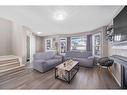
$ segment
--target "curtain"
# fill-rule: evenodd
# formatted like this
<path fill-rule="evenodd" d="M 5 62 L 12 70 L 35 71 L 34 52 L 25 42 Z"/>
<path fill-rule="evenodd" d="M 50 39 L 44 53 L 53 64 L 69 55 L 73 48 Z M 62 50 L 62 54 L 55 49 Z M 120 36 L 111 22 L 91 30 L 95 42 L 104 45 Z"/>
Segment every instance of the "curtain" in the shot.
<path fill-rule="evenodd" d="M 70 51 L 71 45 L 71 38 L 69 37 L 67 37 L 67 51 Z"/>
<path fill-rule="evenodd" d="M 87 35 L 87 41 L 86 50 L 88 51 L 92 51 L 92 35 Z"/>

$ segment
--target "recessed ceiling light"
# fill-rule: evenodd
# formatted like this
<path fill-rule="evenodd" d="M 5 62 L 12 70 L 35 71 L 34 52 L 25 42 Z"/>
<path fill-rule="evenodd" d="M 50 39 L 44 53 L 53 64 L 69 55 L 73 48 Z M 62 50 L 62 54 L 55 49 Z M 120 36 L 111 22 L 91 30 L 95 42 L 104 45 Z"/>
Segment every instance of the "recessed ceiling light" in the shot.
<path fill-rule="evenodd" d="M 58 12 L 54 13 L 54 18 L 55 20 L 62 21 L 66 18 L 67 14 L 65 11 L 56 11 Z"/>
<path fill-rule="evenodd" d="M 37 32 L 38 35 L 42 34 L 42 32 Z"/>

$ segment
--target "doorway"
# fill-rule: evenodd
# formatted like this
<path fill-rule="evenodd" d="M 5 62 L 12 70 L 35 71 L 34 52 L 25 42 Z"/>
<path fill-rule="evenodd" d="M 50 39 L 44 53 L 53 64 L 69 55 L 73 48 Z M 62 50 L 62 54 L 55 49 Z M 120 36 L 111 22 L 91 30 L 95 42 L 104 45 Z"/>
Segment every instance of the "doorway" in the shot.
<path fill-rule="evenodd" d="M 28 35 L 26 41 L 27 39 L 27 55 L 26 62 L 29 62 L 30 60 L 30 37 Z"/>

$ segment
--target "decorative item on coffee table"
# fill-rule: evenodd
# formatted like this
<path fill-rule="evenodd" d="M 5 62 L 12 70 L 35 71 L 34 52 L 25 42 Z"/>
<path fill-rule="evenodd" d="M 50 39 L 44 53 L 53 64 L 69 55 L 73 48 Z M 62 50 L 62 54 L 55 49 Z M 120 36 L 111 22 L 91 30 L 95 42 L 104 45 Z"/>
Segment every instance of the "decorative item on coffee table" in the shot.
<path fill-rule="evenodd" d="M 68 60 L 57 66 L 56 65 L 55 72 L 55 78 L 63 80 L 69 83 L 70 83 L 70 82 L 74 77 L 78 71 L 79 69 L 79 65 L 78 64 L 79 62 L 78 61 L 74 61 L 70 59 L 71 60 Z"/>

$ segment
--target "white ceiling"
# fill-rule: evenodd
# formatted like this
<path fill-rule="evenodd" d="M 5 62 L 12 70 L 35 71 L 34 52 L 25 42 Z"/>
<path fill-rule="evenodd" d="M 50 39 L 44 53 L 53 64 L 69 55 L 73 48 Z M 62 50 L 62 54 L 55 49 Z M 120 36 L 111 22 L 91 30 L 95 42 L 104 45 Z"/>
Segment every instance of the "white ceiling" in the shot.
<path fill-rule="evenodd" d="M 109 24 L 109 23 L 122 7 L 123 6 L 1 6 L 0 9 L 0 17 L 8 19 L 16 22 L 29 27 L 34 33 L 41 32 L 43 32 L 39 35 L 45 36 L 49 35 L 62 34 L 76 33 L 88 31 L 92 30 L 105 25 Z M 64 20 L 63 21 L 59 21 L 54 19 L 54 14 L 59 11 L 64 11 L 66 14 L 66 16 Z"/>

